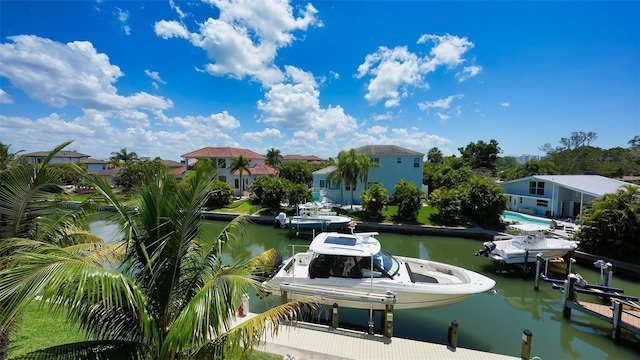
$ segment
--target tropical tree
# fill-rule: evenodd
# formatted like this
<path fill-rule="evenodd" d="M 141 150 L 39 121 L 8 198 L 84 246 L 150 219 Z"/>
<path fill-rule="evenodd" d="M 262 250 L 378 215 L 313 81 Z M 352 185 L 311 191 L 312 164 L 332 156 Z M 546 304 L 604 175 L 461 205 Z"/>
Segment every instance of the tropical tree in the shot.
<path fill-rule="evenodd" d="M 133 162 L 138 160 L 139 158 L 136 152 L 128 152 L 126 147 L 117 152 L 112 152 L 111 155 L 109 165 L 112 168 L 118 167 L 123 165 L 123 163 Z"/>
<path fill-rule="evenodd" d="M 279 149 L 272 148 L 268 150 L 267 150 L 265 163 L 270 166 L 277 169 L 282 162 L 283 158 Z"/>
<path fill-rule="evenodd" d="M 362 203 L 363 209 L 367 212 L 369 216 L 373 218 L 377 218 L 380 214 L 383 209 L 388 205 L 389 201 L 389 196 L 387 191 L 385 187 L 378 183 L 373 183 L 368 189 L 363 192 L 362 199 Z"/>
<path fill-rule="evenodd" d="M 14 239 L 22 238 L 44 246 L 68 247 L 80 251 L 81 244 L 92 243 L 98 240 L 83 227 L 85 216 L 85 206 L 83 205 L 71 211 L 62 209 L 59 200 L 64 191 L 58 173 L 49 163 L 54 156 L 72 142 L 65 142 L 50 152 L 40 164 L 17 163 L 0 173 L 0 272 L 19 265 L 13 262 L 16 249 L 12 247 Z M 24 306 L 13 296 L 0 296 L 0 359 L 6 359 L 9 342 L 9 335 L 19 325 Z M 0 286 L 0 293 L 6 289 Z"/>
<path fill-rule="evenodd" d="M 443 157 L 441 150 L 436 147 L 433 147 L 428 151 L 427 156 L 427 161 L 430 163 L 439 163 L 442 161 Z"/>
<path fill-rule="evenodd" d="M 415 219 L 419 212 L 424 192 L 419 187 L 412 183 L 403 179 L 394 186 L 393 196 L 392 194 L 393 204 L 398 205 L 398 215 L 404 219 Z"/>
<path fill-rule="evenodd" d="M 637 259 L 640 258 L 640 219 L 640 187 L 633 185 L 622 186 L 616 193 L 609 193 L 593 200 L 586 205 L 579 217 L 580 229 L 576 236 L 581 239 L 580 247 L 585 251 L 620 260 L 637 263 Z"/>
<path fill-rule="evenodd" d="M 374 162 L 365 154 L 358 154 L 358 162 L 359 168 L 358 173 L 358 177 L 364 184 L 365 191 L 368 187 L 368 183 L 369 169 L 373 167 L 380 167 L 380 162 Z"/>
<path fill-rule="evenodd" d="M 471 168 L 473 170 L 481 168 L 485 168 L 491 171 L 495 170 L 497 158 L 502 151 L 499 146 L 498 143 L 495 139 L 491 139 L 488 144 L 481 140 L 476 143 L 471 142 L 465 147 L 458 148 L 462 156 L 462 158 Z"/>
<path fill-rule="evenodd" d="M 123 168 L 119 171 L 114 180 L 115 185 L 119 186 L 126 192 L 138 189 L 155 177 L 168 171 L 168 167 L 162 163 L 158 158 L 154 160 L 150 160 L 133 162 L 129 161 L 124 164 Z"/>
<path fill-rule="evenodd" d="M 310 187 L 313 185 L 313 176 L 311 168 L 308 164 L 300 162 L 288 162 L 280 165 L 278 169 L 278 177 L 289 180 L 293 183 L 300 184 Z"/>
<path fill-rule="evenodd" d="M 19 154 L 25 150 L 20 150 L 16 152 L 11 152 L 10 150 L 11 144 L 6 145 L 0 141 L 0 173 L 8 169 L 20 160 Z"/>
<path fill-rule="evenodd" d="M 232 159 L 231 158 L 230 171 L 233 172 L 237 171 L 239 176 L 239 196 L 242 196 L 244 189 L 242 176 L 244 171 L 251 175 L 250 166 L 251 159 L 244 157 L 242 154 L 237 157 Z"/>
<path fill-rule="evenodd" d="M 143 188 L 136 213 L 130 213 L 118 200 L 106 182 L 93 174 L 88 175 L 98 192 L 115 208 L 122 226 L 123 242 L 117 246 L 124 251 L 122 262 L 114 256 L 114 252 L 103 243 L 81 246 L 61 247 L 23 239 L 11 239 L 1 244 L 0 251 L 12 249 L 11 266 L 0 269 L 0 299 L 11 299 L 9 309 L 23 308 L 40 294 L 44 307 L 51 311 L 67 310 L 70 321 L 86 331 L 89 340 L 40 350 L 27 354 L 27 358 L 164 359 L 244 358 L 260 340 L 268 323 L 275 334 L 280 321 L 298 315 L 302 301 L 291 302 L 270 309 L 236 326 L 232 325 L 241 296 L 251 289 L 261 293 L 262 274 L 272 267 L 276 255 L 273 249 L 254 257 L 246 250 L 242 229 L 248 218 L 239 217 L 229 223 L 216 238 L 202 238 L 200 209 L 206 201 L 214 178 L 196 169 L 196 174 L 181 185 L 170 175 L 160 175 Z M 0 314 L 4 322 L 11 315 L 3 310 Z"/>
<path fill-rule="evenodd" d="M 461 194 L 461 213 L 471 219 L 472 219 L 481 226 L 486 228 L 490 228 L 494 227 L 500 223 L 500 216 L 504 211 L 508 209 L 507 200 L 501 187 L 488 179 L 483 177 L 476 177 L 467 183 L 461 184 L 458 188 Z"/>
<path fill-rule="evenodd" d="M 341 150 L 337 157 L 337 162 L 335 163 L 336 169 L 328 175 L 328 180 L 335 181 L 342 183 L 349 187 L 351 198 L 349 202 L 353 210 L 353 193 L 357 183 L 357 180 L 363 178 L 363 165 L 362 154 L 357 153 L 355 149 L 351 148 L 349 151 Z M 342 186 L 341 189 L 341 204 L 343 199 L 342 192 Z"/>

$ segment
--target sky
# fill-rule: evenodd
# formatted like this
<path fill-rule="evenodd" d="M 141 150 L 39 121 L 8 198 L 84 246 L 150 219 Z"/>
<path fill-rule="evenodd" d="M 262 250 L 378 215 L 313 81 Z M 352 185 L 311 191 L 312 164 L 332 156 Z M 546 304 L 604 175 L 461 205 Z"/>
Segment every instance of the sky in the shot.
<path fill-rule="evenodd" d="M 124 148 L 141 156 L 180 161 L 181 155 L 204 147 L 243 147 L 264 155 L 271 147 L 286 155 L 315 155 L 323 158 L 336 157 L 339 151 L 367 145 L 395 145 L 424 153 L 436 146 L 445 155 L 460 155 L 459 149 L 473 142 L 497 140 L 503 156 L 544 155 L 539 148 L 546 143 L 559 147 L 561 139 L 581 130 L 598 134 L 593 145 L 601 148 L 626 147 L 640 129 L 640 1 L 356 1 L 217 0 L 163 1 L 34 1 L 0 0 L 0 141 L 13 151 L 48 151 L 67 140 L 74 141 L 67 148 L 104 160 Z"/>

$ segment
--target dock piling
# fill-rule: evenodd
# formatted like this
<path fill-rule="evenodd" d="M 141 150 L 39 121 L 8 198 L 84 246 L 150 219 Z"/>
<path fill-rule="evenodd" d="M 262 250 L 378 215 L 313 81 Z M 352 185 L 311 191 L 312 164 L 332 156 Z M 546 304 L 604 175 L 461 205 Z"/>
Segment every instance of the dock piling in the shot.
<path fill-rule="evenodd" d="M 453 320 L 450 325 L 448 331 L 447 339 L 448 345 L 450 348 L 454 349 L 457 347 L 458 337 L 458 322 L 455 320 Z"/>
<path fill-rule="evenodd" d="M 622 311 L 623 307 L 621 302 L 617 300 L 613 300 L 613 308 L 612 327 L 613 325 L 612 334 L 612 338 L 614 341 L 618 341 L 620 337 L 620 326 L 622 315 Z"/>
<path fill-rule="evenodd" d="M 529 360 L 530 358 L 531 347 L 532 333 L 530 330 L 526 329 L 523 332 L 521 358 L 524 360 Z"/>
<path fill-rule="evenodd" d="M 384 330 L 384 336 L 391 338 L 393 335 L 393 305 L 385 305 L 384 316 L 385 321 Z"/>
<path fill-rule="evenodd" d="M 332 327 L 335 329 L 337 329 L 339 324 L 338 305 L 337 303 L 334 303 L 332 309 Z"/>
<path fill-rule="evenodd" d="M 534 284 L 534 288 L 537 292 L 539 289 L 540 270 L 542 259 L 542 254 L 538 253 L 536 256 L 536 268 Z"/>

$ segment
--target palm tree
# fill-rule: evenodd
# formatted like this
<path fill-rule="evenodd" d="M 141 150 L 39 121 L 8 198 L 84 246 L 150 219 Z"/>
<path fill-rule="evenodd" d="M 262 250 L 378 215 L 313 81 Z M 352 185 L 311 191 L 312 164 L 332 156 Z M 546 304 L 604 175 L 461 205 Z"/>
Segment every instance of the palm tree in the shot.
<path fill-rule="evenodd" d="M 84 205 L 70 211 L 61 209 L 58 196 L 64 193 L 58 173 L 49 163 L 54 156 L 72 142 L 65 142 L 50 152 L 43 162 L 37 164 L 17 163 L 0 173 L 0 272 L 14 266 L 15 249 L 11 245 L 15 238 L 29 239 L 33 243 L 44 246 L 48 245 L 78 249 L 80 244 L 95 243 L 98 239 L 82 227 L 85 219 Z M 18 324 L 24 309 L 13 296 L 0 296 L 0 355 L 0 359 L 6 359 L 9 342 L 9 335 Z M 77 174 L 81 174 L 81 169 L 76 167 Z"/>
<path fill-rule="evenodd" d="M 380 162 L 372 162 L 370 158 L 365 154 L 359 154 L 359 163 L 360 167 L 358 177 L 364 184 L 364 190 L 368 189 L 368 183 L 369 169 L 373 167 L 380 167 Z"/>
<path fill-rule="evenodd" d="M 283 157 L 279 149 L 272 148 L 268 150 L 267 150 L 265 163 L 270 166 L 274 168 L 276 168 L 282 163 Z"/>
<path fill-rule="evenodd" d="M 123 148 L 118 152 L 112 152 L 111 155 L 109 164 L 111 168 L 119 167 L 124 163 L 132 162 L 138 160 L 139 158 L 136 152 L 127 152 L 127 148 Z"/>
<path fill-rule="evenodd" d="M 237 171 L 239 175 L 239 196 L 242 196 L 244 188 L 243 190 L 242 174 L 246 171 L 251 176 L 250 165 L 251 160 L 241 155 L 237 157 L 232 159 L 230 166 L 230 171 L 233 172 Z"/>
<path fill-rule="evenodd" d="M 433 163 L 439 163 L 442 161 L 443 157 L 441 150 L 436 147 L 432 147 L 428 152 L 427 157 L 428 162 Z"/>
<path fill-rule="evenodd" d="M 8 169 L 14 165 L 20 160 L 19 154 L 25 150 L 20 150 L 14 153 L 10 152 L 9 148 L 10 148 L 12 144 L 6 145 L 0 142 L 0 173 Z"/>
<path fill-rule="evenodd" d="M 328 175 L 328 180 L 333 180 L 342 183 L 343 181 L 345 185 L 350 187 L 351 201 L 350 200 L 351 209 L 353 209 L 353 193 L 358 179 L 365 181 L 368 176 L 368 171 L 369 167 L 376 166 L 365 156 L 367 155 L 357 153 L 353 148 L 348 151 L 341 150 L 337 156 L 336 169 Z M 341 204 L 342 202 L 342 186 L 341 188 Z"/>
<path fill-rule="evenodd" d="M 69 319 L 87 332 L 88 340 L 35 351 L 28 357 L 51 358 L 178 359 L 244 358 L 260 340 L 270 323 L 272 333 L 277 332 L 279 321 L 297 316 L 303 301 L 290 302 L 270 309 L 236 326 L 232 326 L 241 297 L 250 288 L 260 293 L 263 273 L 274 264 L 275 250 L 269 250 L 252 258 L 243 243 L 242 229 L 248 218 L 240 216 L 228 224 L 216 239 L 201 238 L 201 210 L 215 177 L 197 167 L 194 175 L 180 184 L 170 175 L 160 175 L 143 189 L 135 212 L 130 212 L 118 200 L 106 182 L 93 174 L 88 176 L 96 189 L 115 208 L 122 226 L 124 237 L 119 247 L 125 252 L 122 262 L 110 267 L 106 260 L 117 261 L 106 244 L 100 243 L 89 246 L 63 247 L 43 244 L 24 239 L 12 239 L 1 244 L 0 251 L 9 248 L 14 249 L 13 266 L 0 270 L 0 299 L 12 299 L 12 307 L 24 307 L 41 293 L 43 306 L 52 311 L 68 310 Z M 227 261 L 223 254 L 234 254 L 233 259 Z M 3 311 L 1 320 L 10 315 Z"/>

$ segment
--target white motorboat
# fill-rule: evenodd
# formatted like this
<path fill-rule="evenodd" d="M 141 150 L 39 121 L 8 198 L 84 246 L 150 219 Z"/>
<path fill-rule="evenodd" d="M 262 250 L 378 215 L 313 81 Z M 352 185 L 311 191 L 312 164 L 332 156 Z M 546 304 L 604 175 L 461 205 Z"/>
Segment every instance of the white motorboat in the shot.
<path fill-rule="evenodd" d="M 284 228 L 289 228 L 298 230 L 303 229 L 333 230 L 346 229 L 352 221 L 351 217 L 339 215 L 331 210 L 330 204 L 326 204 L 314 202 L 315 203 L 307 203 L 298 205 L 298 215 L 288 217 L 285 213 L 279 213 L 274 220 L 274 225 Z"/>
<path fill-rule="evenodd" d="M 495 281 L 481 274 L 448 264 L 428 260 L 390 255 L 383 251 L 379 242 L 375 237 L 379 233 L 350 233 L 324 232 L 315 237 L 306 252 L 295 253 L 292 257 L 284 261 L 282 265 L 264 284 L 270 292 L 282 295 L 282 291 L 286 291 L 289 300 L 311 295 L 321 296 L 328 305 L 335 303 L 343 307 L 367 309 L 384 309 L 386 305 L 393 305 L 397 309 L 434 308 L 459 302 L 473 295 L 487 291 L 494 287 Z"/>
<path fill-rule="evenodd" d="M 489 241 L 484 243 L 483 249 L 476 251 L 475 256 L 483 255 L 497 262 L 509 264 L 518 264 L 528 262 L 535 262 L 538 254 L 541 254 L 543 259 L 551 259 L 561 257 L 577 248 L 579 242 L 557 238 L 546 238 L 542 232 L 520 235 L 507 239 Z"/>

